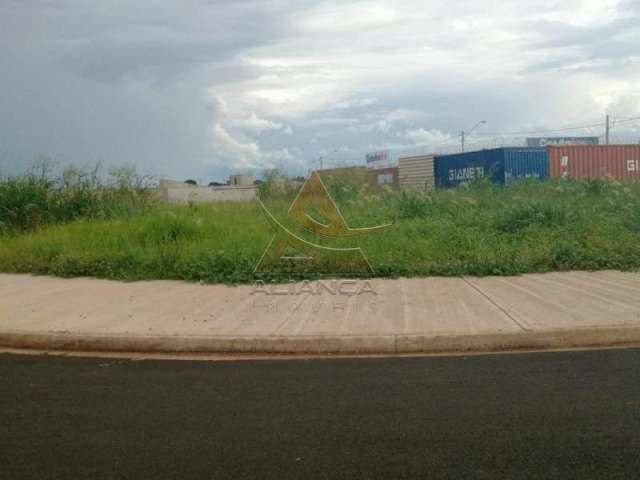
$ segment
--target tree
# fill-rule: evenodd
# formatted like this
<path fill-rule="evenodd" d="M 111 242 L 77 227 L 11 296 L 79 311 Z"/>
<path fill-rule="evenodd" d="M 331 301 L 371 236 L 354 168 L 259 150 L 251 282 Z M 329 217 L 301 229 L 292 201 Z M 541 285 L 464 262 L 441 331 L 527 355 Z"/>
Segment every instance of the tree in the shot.
<path fill-rule="evenodd" d="M 120 166 L 111 168 L 108 173 L 112 178 L 114 182 L 119 188 L 128 189 L 139 189 L 146 188 L 153 182 L 154 178 L 152 175 L 141 175 L 137 173 L 135 165 L 125 163 Z"/>
<path fill-rule="evenodd" d="M 50 158 L 43 156 L 38 156 L 33 162 L 31 166 L 28 171 L 28 175 L 32 178 L 36 179 L 42 182 L 50 182 L 53 173 L 58 163 Z"/>

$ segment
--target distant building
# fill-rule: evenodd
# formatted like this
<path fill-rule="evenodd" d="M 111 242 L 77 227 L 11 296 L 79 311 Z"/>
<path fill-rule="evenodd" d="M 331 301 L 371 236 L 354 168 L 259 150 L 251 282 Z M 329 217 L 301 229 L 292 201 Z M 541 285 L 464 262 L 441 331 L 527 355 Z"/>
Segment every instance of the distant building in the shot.
<path fill-rule="evenodd" d="M 252 186 L 254 183 L 254 177 L 251 175 L 231 175 L 229 178 L 229 185 L 239 187 Z"/>
<path fill-rule="evenodd" d="M 235 186 L 231 185 L 217 186 L 203 186 L 177 181 L 164 179 L 159 181 L 158 192 L 161 200 L 171 203 L 205 203 L 228 202 L 238 202 L 254 200 L 257 196 L 257 187 L 254 186 L 252 176 L 250 185 Z"/>
<path fill-rule="evenodd" d="M 387 185 L 395 189 L 398 185 L 398 167 L 392 167 L 388 166 L 383 168 L 372 169 L 362 166 L 348 166 L 319 170 L 322 180 L 329 180 L 332 178 L 345 180 L 352 184 L 357 184 L 368 185 L 371 187 L 379 187 Z"/>
<path fill-rule="evenodd" d="M 363 166 L 346 166 L 342 167 L 338 167 L 318 170 L 322 177 L 329 176 L 356 175 L 362 175 L 364 179 L 367 169 Z"/>
<path fill-rule="evenodd" d="M 399 177 L 398 173 L 399 171 L 398 167 L 387 167 L 368 171 L 368 182 L 371 187 L 379 187 L 388 186 L 393 188 L 397 188 L 399 184 Z"/>
<path fill-rule="evenodd" d="M 368 171 L 366 167 L 362 166 L 348 166 L 344 167 L 341 167 L 319 170 L 320 175 L 322 180 L 326 182 L 330 182 L 353 186 L 358 185 L 366 186 L 368 183 Z"/>

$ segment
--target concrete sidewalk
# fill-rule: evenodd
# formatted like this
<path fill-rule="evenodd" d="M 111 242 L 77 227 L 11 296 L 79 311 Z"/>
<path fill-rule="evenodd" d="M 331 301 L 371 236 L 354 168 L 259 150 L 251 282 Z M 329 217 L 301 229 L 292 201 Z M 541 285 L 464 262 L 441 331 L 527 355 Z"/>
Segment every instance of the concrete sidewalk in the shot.
<path fill-rule="evenodd" d="M 103 351 L 171 353 L 190 352 L 224 353 L 353 353 L 370 354 L 558 348 L 640 344 L 640 273 L 604 272 L 574 272 L 526 275 L 521 277 L 381 279 L 351 282 L 296 284 L 265 292 L 252 286 L 200 285 L 174 281 L 160 281 L 125 283 L 85 278 L 67 279 L 21 275 L 0 274 L 0 347 Z"/>

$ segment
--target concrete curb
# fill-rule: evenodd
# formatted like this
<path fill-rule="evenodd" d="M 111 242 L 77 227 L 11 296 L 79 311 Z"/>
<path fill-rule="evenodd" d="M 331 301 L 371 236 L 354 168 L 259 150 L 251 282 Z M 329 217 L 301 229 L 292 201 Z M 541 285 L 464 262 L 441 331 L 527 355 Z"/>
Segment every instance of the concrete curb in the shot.
<path fill-rule="evenodd" d="M 383 354 L 428 353 L 489 352 L 501 351 L 627 346 L 640 344 L 640 327 L 623 327 L 616 327 L 534 331 L 515 333 L 505 333 L 425 336 L 420 335 L 344 336 L 261 336 L 249 337 L 205 336 L 137 336 L 57 333 L 40 333 L 16 331 L 0 332 L 0 346 L 7 348 L 38 349 L 44 350 L 180 354 L 204 353 L 215 354 L 246 354 L 250 353 L 269 354 Z"/>

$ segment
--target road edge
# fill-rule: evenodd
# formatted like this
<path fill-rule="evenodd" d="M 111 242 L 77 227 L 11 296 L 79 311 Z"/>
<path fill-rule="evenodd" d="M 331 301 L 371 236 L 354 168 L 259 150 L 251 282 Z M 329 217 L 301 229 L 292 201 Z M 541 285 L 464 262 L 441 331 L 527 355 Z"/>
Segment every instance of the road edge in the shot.
<path fill-rule="evenodd" d="M 91 351 L 100 352 L 166 354 L 344 354 L 349 355 L 484 352 L 578 348 L 617 347 L 640 344 L 640 326 L 620 326 L 616 327 L 590 327 L 575 329 L 560 329 L 511 333 L 495 333 L 452 335 L 390 335 L 368 336 L 192 336 L 138 336 L 83 334 L 60 332 L 34 332 L 14 331 L 0 332 L 0 348 L 36 349 L 60 351 Z"/>

